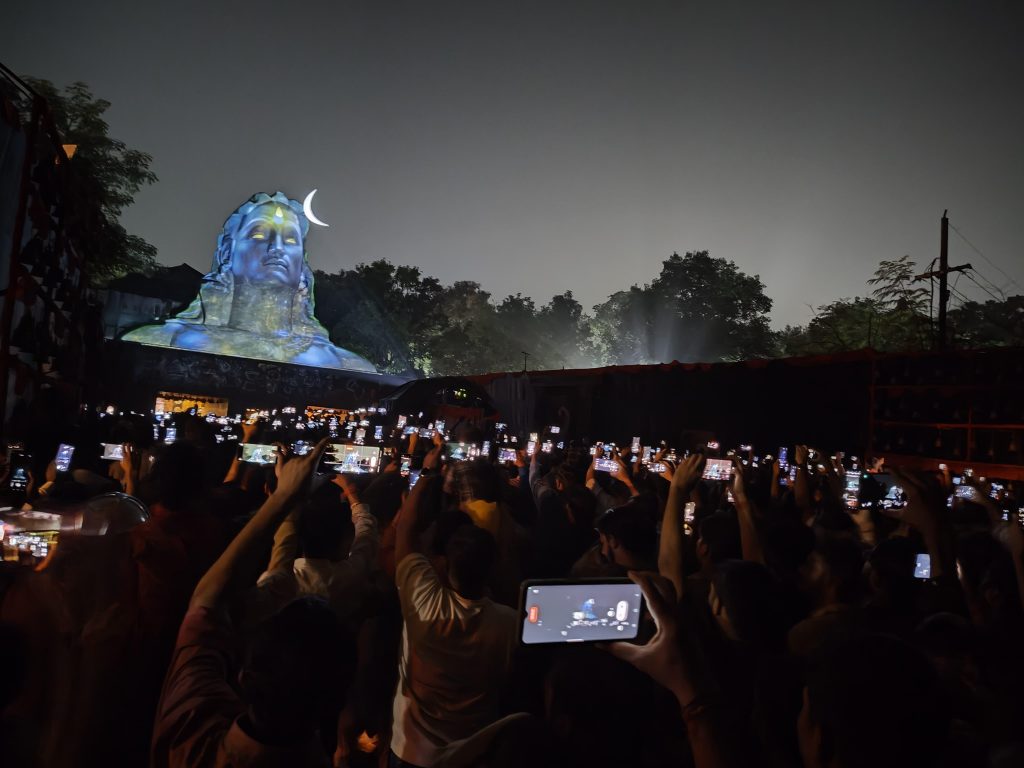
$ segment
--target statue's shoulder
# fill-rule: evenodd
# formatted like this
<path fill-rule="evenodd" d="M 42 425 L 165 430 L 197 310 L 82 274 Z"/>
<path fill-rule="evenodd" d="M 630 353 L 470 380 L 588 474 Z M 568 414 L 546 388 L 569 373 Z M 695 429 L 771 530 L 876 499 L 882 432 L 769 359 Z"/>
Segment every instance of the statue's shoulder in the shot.
<path fill-rule="evenodd" d="M 173 343 L 174 338 L 181 326 L 172 321 L 159 324 L 141 326 L 126 333 L 121 336 L 121 340 L 145 344 L 164 346 L 169 346 Z"/>

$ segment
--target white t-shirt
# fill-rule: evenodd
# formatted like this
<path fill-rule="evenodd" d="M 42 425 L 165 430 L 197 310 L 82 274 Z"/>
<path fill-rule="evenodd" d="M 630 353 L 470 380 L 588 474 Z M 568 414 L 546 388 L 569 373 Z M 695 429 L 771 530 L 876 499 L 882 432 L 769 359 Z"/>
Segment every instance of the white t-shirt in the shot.
<path fill-rule="evenodd" d="M 466 738 L 498 718 L 501 691 L 510 671 L 516 640 L 517 611 L 488 599 L 468 600 L 443 585 L 428 559 L 415 552 L 405 557 L 397 566 L 396 579 L 404 621 L 398 685 L 393 706 L 394 721 L 391 748 L 402 760 L 428 768 L 434 764 L 440 749 L 452 741 Z"/>

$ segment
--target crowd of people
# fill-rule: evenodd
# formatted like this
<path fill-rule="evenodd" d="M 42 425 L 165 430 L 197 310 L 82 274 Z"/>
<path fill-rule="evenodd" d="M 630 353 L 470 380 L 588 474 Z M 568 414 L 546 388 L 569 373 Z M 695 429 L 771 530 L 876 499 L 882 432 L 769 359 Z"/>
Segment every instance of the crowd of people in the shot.
<path fill-rule="evenodd" d="M 61 521 L 57 542 L 35 557 L 15 557 L 0 570 L 0 760 L 4 766 L 411 766 L 420 768 L 686 766 L 920 767 L 1024 765 L 1024 541 L 1017 488 L 965 473 L 900 471 L 799 445 L 759 452 L 754 447 L 680 446 L 599 443 L 550 427 L 515 437 L 493 424 L 444 424 L 367 409 L 354 416 L 331 414 L 287 435 L 276 415 L 240 422 L 180 414 L 157 425 L 136 415 L 94 414 L 76 433 L 32 450 L 36 465 L 7 454 L 4 485 L 21 469 L 28 481 L 9 494 L 8 537 L 20 515 L 49 514 Z M 645 602 L 632 640 L 524 645 L 523 583 L 617 584 L 626 579 L 637 584 Z M 371 449 L 348 463 L 338 443 Z"/>

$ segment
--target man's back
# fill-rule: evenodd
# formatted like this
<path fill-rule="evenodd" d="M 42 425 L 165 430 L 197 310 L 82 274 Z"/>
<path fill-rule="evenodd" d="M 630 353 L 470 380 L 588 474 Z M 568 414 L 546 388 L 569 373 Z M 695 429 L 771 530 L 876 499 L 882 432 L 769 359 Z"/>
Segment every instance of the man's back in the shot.
<path fill-rule="evenodd" d="M 422 766 L 432 766 L 438 750 L 451 741 L 467 737 L 499 716 L 500 693 L 508 675 L 515 645 L 517 617 L 515 610 L 487 599 L 467 600 L 443 585 L 427 558 L 419 554 L 410 554 L 399 564 L 396 577 L 404 620 L 403 640 L 399 669 L 399 683 L 394 702 L 394 729 L 391 748 L 403 761 Z"/>

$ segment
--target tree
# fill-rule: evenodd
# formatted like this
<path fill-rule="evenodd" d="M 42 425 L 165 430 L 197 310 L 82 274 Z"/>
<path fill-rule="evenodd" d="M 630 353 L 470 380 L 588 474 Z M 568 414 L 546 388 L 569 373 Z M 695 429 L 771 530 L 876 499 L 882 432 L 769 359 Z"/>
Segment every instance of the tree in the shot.
<path fill-rule="evenodd" d="M 1024 340 L 1024 295 L 1009 296 L 1003 301 L 989 300 L 983 303 L 969 301 L 948 313 L 954 339 L 958 346 L 972 348 L 1020 345 Z"/>
<path fill-rule="evenodd" d="M 123 142 L 108 136 L 108 125 L 103 117 L 111 102 L 94 97 L 86 83 L 76 82 L 61 91 L 48 80 L 25 78 L 29 85 L 46 101 L 62 143 L 76 145 L 76 150 L 70 161 L 77 182 L 87 187 L 87 197 L 99 204 L 103 219 L 97 231 L 91 233 L 91 255 L 86 269 L 94 285 L 134 271 L 149 271 L 155 264 L 156 248 L 139 236 L 128 233 L 118 221 L 123 210 L 133 203 L 135 194 L 144 186 L 156 182 L 157 178 L 150 168 L 152 158 L 149 154 L 130 148 Z M 22 103 L 19 108 L 26 123 L 31 117 L 31 103 Z"/>
<path fill-rule="evenodd" d="M 711 257 L 707 251 L 695 251 L 680 257 L 676 252 L 663 263 L 661 272 L 651 284 L 612 294 L 608 301 L 595 307 L 593 324 L 594 346 L 607 364 L 645 363 L 671 361 L 708 361 L 731 360 L 768 355 L 774 351 L 775 340 L 768 323 L 768 314 L 772 305 L 758 276 L 745 275 L 732 261 Z"/>

